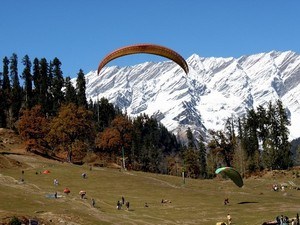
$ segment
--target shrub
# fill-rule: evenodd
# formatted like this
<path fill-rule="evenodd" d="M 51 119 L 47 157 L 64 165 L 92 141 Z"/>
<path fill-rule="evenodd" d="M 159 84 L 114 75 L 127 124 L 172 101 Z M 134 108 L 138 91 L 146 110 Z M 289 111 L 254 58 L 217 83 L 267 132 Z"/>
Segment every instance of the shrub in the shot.
<path fill-rule="evenodd" d="M 13 216 L 10 221 L 9 224 L 10 225 L 21 225 L 22 224 L 20 220 L 15 216 Z"/>

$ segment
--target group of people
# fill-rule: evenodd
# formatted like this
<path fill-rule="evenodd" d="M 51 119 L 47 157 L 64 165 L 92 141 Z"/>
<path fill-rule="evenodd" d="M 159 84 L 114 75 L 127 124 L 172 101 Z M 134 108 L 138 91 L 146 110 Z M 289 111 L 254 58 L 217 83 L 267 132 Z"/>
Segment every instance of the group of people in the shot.
<path fill-rule="evenodd" d="M 117 202 L 117 207 L 115 207 L 119 210 L 121 210 L 122 206 L 125 205 L 127 210 L 129 210 L 130 203 L 128 202 L 130 201 L 125 201 L 125 199 L 123 195 L 120 201 L 119 199 Z"/>
<path fill-rule="evenodd" d="M 280 215 L 282 216 L 277 216 L 276 219 L 277 225 L 288 225 L 289 223 L 289 218 L 286 216 Z M 291 221 L 293 225 L 296 225 L 295 221 L 294 220 L 294 219 Z"/>
<path fill-rule="evenodd" d="M 284 185 L 280 185 L 280 186 L 276 184 L 273 184 L 272 187 L 273 191 L 277 191 L 282 190 L 280 191 L 285 191 L 285 186 Z"/>
<path fill-rule="evenodd" d="M 280 218 L 278 215 L 276 218 L 277 224 L 280 225 L 287 225 L 289 221 L 289 218 L 286 216 L 281 215 Z"/>
<path fill-rule="evenodd" d="M 79 194 L 81 199 L 86 199 L 86 191 L 80 191 Z M 57 180 L 56 177 L 53 181 L 54 186 L 58 186 L 59 184 L 58 178 Z M 91 206 L 94 207 L 95 207 L 95 205 L 96 203 L 94 198 L 91 198 Z M 86 179 L 87 178 L 87 174 L 86 173 L 82 173 L 81 175 L 83 179 Z M 54 197 L 54 198 L 58 198 L 57 190 L 56 192 L 55 190 Z M 64 191 L 65 193 L 69 193 L 71 191 L 66 192 L 65 190 L 67 189 L 69 190 L 67 187 Z M 23 170 L 22 173 L 23 174 L 24 174 Z M 90 169 L 91 171 L 91 166 Z"/>
<path fill-rule="evenodd" d="M 267 225 L 271 224 L 274 225 L 274 224 L 279 225 L 300 225 L 299 219 L 299 215 L 297 212 L 296 218 L 289 219 L 288 217 L 283 215 L 279 216 L 278 215 L 275 219 L 275 221 L 268 221 L 263 223 L 263 225 Z"/>
<path fill-rule="evenodd" d="M 167 203 L 171 203 L 171 201 L 166 199 L 162 199 L 161 202 L 163 204 Z"/>
<path fill-rule="evenodd" d="M 286 216 L 280 215 L 282 216 L 277 216 L 276 219 L 277 225 L 289 225 L 287 224 L 296 225 L 300 225 L 299 216 L 299 215 L 297 212 L 296 219 L 288 220 L 290 219 Z"/>

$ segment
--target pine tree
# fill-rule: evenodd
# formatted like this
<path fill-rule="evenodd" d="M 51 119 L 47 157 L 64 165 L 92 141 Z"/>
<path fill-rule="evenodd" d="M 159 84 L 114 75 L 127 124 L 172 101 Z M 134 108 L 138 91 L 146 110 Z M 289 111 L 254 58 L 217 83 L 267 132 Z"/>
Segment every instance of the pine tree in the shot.
<path fill-rule="evenodd" d="M 166 127 L 161 123 L 158 123 L 159 135 L 159 139 L 158 143 L 160 145 L 158 146 L 162 151 L 162 152 L 164 155 L 177 154 L 179 150 L 180 146 L 180 145 L 177 140 L 175 135 L 168 131 Z"/>
<path fill-rule="evenodd" d="M 234 120 L 231 116 L 230 118 L 228 118 L 225 124 L 225 131 L 226 135 L 230 141 L 231 140 L 233 143 L 233 139 L 234 140 L 236 136 L 235 133 L 234 124 Z"/>
<path fill-rule="evenodd" d="M 49 95 L 48 93 L 50 80 L 49 79 L 49 66 L 47 60 L 44 58 L 42 58 L 39 62 L 39 67 L 40 89 L 38 102 L 42 107 L 43 112 L 45 112 L 47 116 L 51 110 L 52 106 L 49 101 Z"/>
<path fill-rule="evenodd" d="M 76 89 L 78 101 L 78 105 L 87 108 L 87 104 L 86 93 L 85 94 L 86 88 L 86 84 L 84 74 L 82 69 L 80 69 L 77 75 L 77 78 Z"/>
<path fill-rule="evenodd" d="M 167 131 L 167 130 L 162 124 L 158 123 L 156 119 L 145 114 L 139 116 L 133 120 L 133 126 L 132 145 L 129 151 L 129 161 L 133 166 L 133 168 L 137 168 L 137 165 L 140 165 L 143 171 L 160 172 L 167 172 L 169 165 L 168 159 L 178 156 L 180 145 L 177 141 L 176 137 Z"/>
<path fill-rule="evenodd" d="M 74 87 L 71 82 L 71 78 L 70 77 L 66 77 L 65 82 L 65 98 L 66 104 L 73 103 L 77 105 L 77 96 L 76 91 Z"/>
<path fill-rule="evenodd" d="M 186 134 L 188 142 L 188 148 L 194 148 L 196 147 L 195 142 L 195 140 L 192 132 L 190 128 L 188 128 L 186 132 Z"/>
<path fill-rule="evenodd" d="M 53 84 L 53 63 L 50 59 L 50 61 L 48 65 L 47 82 L 47 89 L 46 96 L 47 96 L 46 100 L 47 110 L 46 108 L 47 114 L 48 115 L 52 116 L 56 115 L 57 111 L 56 107 L 54 107 L 54 101 Z"/>
<path fill-rule="evenodd" d="M 246 158 L 245 149 L 244 147 L 241 139 L 237 138 L 236 144 L 235 144 L 233 160 L 232 166 L 241 173 L 242 177 L 243 176 L 245 175 L 246 165 Z"/>
<path fill-rule="evenodd" d="M 239 116 L 238 121 L 238 137 L 241 141 L 244 137 L 243 127 L 242 124 L 242 120 L 246 119 L 244 118 L 241 119 Z"/>
<path fill-rule="evenodd" d="M 291 166 L 292 166 L 292 156 L 290 151 L 291 147 L 291 145 L 288 139 L 289 133 L 288 126 L 291 125 L 286 111 L 283 106 L 281 100 L 277 100 L 276 104 L 276 108 L 279 126 L 279 131 L 280 141 L 279 145 L 280 153 L 280 160 L 279 164 L 281 169 L 286 169 Z"/>
<path fill-rule="evenodd" d="M 268 135 L 263 145 L 263 158 L 265 166 L 270 169 L 279 169 L 278 161 L 280 157 L 279 151 L 278 146 L 279 148 L 279 126 L 276 114 L 276 110 L 271 101 L 270 101 L 268 105 L 268 109 L 267 114 L 269 127 L 268 130 Z"/>
<path fill-rule="evenodd" d="M 279 99 L 274 107 L 270 101 L 268 108 L 268 117 L 270 126 L 269 129 L 269 134 L 264 144 L 264 148 L 263 157 L 266 167 L 273 169 L 286 169 L 292 165 L 292 161 L 290 149 L 290 144 L 288 140 L 288 134 L 289 134 L 287 125 L 290 125 L 287 115 L 281 101 Z"/>
<path fill-rule="evenodd" d="M 94 113 L 95 107 L 95 106 L 92 100 L 92 98 L 90 98 L 88 102 L 88 110 L 93 111 Z M 94 116 L 94 119 L 96 122 L 95 118 Z M 94 114 L 95 116 L 95 113 Z"/>
<path fill-rule="evenodd" d="M 9 110 L 11 103 L 11 89 L 9 75 L 9 61 L 7 57 L 4 57 L 3 62 L 3 71 L 2 76 L 3 74 L 2 88 L 3 100 L 2 104 L 4 113 L 2 119 L 2 125 L 5 129 L 7 127 L 8 123 L 9 114 Z"/>
<path fill-rule="evenodd" d="M 4 57 L 3 62 L 3 74 L 2 72 L 3 78 L 2 85 L 2 89 L 8 94 L 7 97 L 9 97 L 11 89 L 9 75 L 9 61 L 7 57 Z"/>
<path fill-rule="evenodd" d="M 32 65 L 28 55 L 25 55 L 22 61 L 23 65 L 24 65 L 24 69 L 22 75 L 22 79 L 24 79 L 25 91 L 25 106 L 28 110 L 29 109 L 33 106 L 33 101 L 32 96 L 33 98 L 32 87 L 32 80 L 31 67 Z"/>
<path fill-rule="evenodd" d="M 18 120 L 19 114 L 21 108 L 22 102 L 22 91 L 19 80 L 18 69 L 18 58 L 16 54 L 15 53 L 11 56 L 10 61 L 10 74 L 12 81 L 11 100 L 12 101 L 11 104 L 10 127 L 12 128 L 14 127 L 14 123 Z"/>
<path fill-rule="evenodd" d="M 96 108 L 96 112 L 95 112 L 97 116 L 97 128 L 100 130 L 98 131 L 103 131 L 105 128 L 109 126 L 118 113 L 113 104 L 109 103 L 109 102 L 106 98 L 102 98 L 95 104 Z"/>
<path fill-rule="evenodd" d="M 151 146 L 146 146 L 148 147 L 149 161 L 148 168 L 148 172 L 157 173 L 163 172 L 164 169 L 162 163 L 163 159 L 163 155 L 161 149 L 158 148 L 152 145 L 153 146 L 149 145 Z"/>
<path fill-rule="evenodd" d="M 2 72 L 0 72 L 0 127 L 2 127 L 2 129 L 5 125 L 5 119 L 6 121 L 5 112 L 5 108 L 4 101 L 5 103 L 4 93 L 2 85 L 3 83 Z"/>
<path fill-rule="evenodd" d="M 183 153 L 184 169 L 188 177 L 197 178 L 200 176 L 200 171 L 201 173 L 199 158 L 200 155 L 197 149 L 195 139 L 190 128 L 188 128 L 186 132 L 186 136 L 188 141 L 187 146 Z"/>
<path fill-rule="evenodd" d="M 256 116 L 257 114 L 258 128 L 258 136 L 261 141 L 264 142 L 267 136 L 268 136 L 269 122 L 266 110 L 262 105 L 258 106 Z"/>
<path fill-rule="evenodd" d="M 148 118 L 145 114 L 139 116 L 133 120 L 133 133 L 132 138 L 133 138 L 132 142 L 132 146 L 130 150 L 129 159 L 130 163 L 133 165 L 133 169 L 137 168 L 136 167 L 135 165 L 140 163 L 142 161 L 142 157 L 143 139 L 143 134 L 144 124 L 147 118 Z"/>
<path fill-rule="evenodd" d="M 244 117 L 240 118 L 238 118 L 238 128 L 237 126 L 238 132 L 238 136 L 237 136 L 235 149 L 234 156 L 234 167 L 239 171 L 240 171 L 243 176 L 244 176 L 246 170 L 247 164 L 246 166 L 247 157 L 246 150 L 247 146 L 247 142 L 248 138 L 245 137 L 245 133 L 246 131 L 244 130 L 246 122 L 246 118 Z"/>
<path fill-rule="evenodd" d="M 55 57 L 51 65 L 53 76 L 51 90 L 53 97 L 53 113 L 56 114 L 59 108 L 64 101 L 64 95 L 62 89 L 64 85 L 64 82 L 63 73 L 61 70 L 61 63 L 59 59 Z"/>
<path fill-rule="evenodd" d="M 294 160 L 296 165 L 300 165 L 300 145 L 299 145 L 295 152 L 295 159 Z"/>
<path fill-rule="evenodd" d="M 202 178 L 206 178 L 207 176 L 207 165 L 206 156 L 207 158 L 205 143 L 204 145 L 203 139 L 204 138 L 200 137 L 198 142 L 199 154 L 200 173 L 200 175 Z"/>
<path fill-rule="evenodd" d="M 217 131 L 209 130 L 209 132 L 212 138 L 208 144 L 209 150 L 218 160 L 217 159 L 218 166 L 221 165 L 230 167 L 232 163 L 234 149 L 233 151 L 233 144 L 229 137 L 222 131 Z"/>
<path fill-rule="evenodd" d="M 40 70 L 40 66 L 38 58 L 35 58 L 33 62 L 33 82 L 34 86 L 33 95 L 33 105 L 37 105 L 37 104 L 41 105 L 41 79 Z"/>
<path fill-rule="evenodd" d="M 242 140 L 246 155 L 247 161 L 246 170 L 251 173 L 259 169 L 260 167 L 260 157 L 259 146 L 257 130 L 258 130 L 258 121 L 256 113 L 254 109 L 250 109 L 247 113 L 243 129 L 244 133 L 244 139 Z"/>
<path fill-rule="evenodd" d="M 184 151 L 183 155 L 184 163 L 184 169 L 187 175 L 187 177 L 196 178 L 198 178 L 200 174 L 200 168 L 199 159 L 199 155 L 198 155 L 196 150 L 192 148 L 188 148 Z"/>

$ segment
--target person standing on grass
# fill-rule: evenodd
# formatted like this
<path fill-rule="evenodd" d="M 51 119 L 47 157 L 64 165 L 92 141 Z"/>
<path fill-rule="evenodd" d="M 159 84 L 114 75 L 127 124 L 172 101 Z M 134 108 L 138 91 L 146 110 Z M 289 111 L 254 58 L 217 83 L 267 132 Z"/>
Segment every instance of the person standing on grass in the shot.
<path fill-rule="evenodd" d="M 127 201 L 126 204 L 126 209 L 129 210 L 130 203 Z"/>
<path fill-rule="evenodd" d="M 120 210 L 122 205 L 122 204 L 118 199 L 117 204 L 117 209 Z"/>
<path fill-rule="evenodd" d="M 92 207 L 95 207 L 95 201 L 93 197 L 91 200 Z"/>
<path fill-rule="evenodd" d="M 21 173 L 21 182 L 24 182 L 24 170 L 22 170 Z"/>
<path fill-rule="evenodd" d="M 232 219 L 229 213 L 228 214 L 227 216 L 228 224 L 231 225 L 232 221 Z"/>

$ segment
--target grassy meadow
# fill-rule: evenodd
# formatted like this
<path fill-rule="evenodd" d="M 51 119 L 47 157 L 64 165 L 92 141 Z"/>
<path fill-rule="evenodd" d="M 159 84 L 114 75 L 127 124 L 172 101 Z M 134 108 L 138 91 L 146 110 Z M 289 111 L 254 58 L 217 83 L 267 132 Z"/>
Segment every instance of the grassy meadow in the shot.
<path fill-rule="evenodd" d="M 38 156 L 17 154 L 1 155 L 2 166 L 0 170 L 0 220 L 6 221 L 12 216 L 31 218 L 36 218 L 44 224 L 83 224 L 87 225 L 108 224 L 140 225 L 153 224 L 198 224 L 213 225 L 217 222 L 225 221 L 228 213 L 232 216 L 233 224 L 248 225 L 259 225 L 266 221 L 274 220 L 276 216 L 283 214 L 294 218 L 300 211 L 300 191 L 287 188 L 283 191 L 272 191 L 272 184 L 288 183 L 289 179 L 300 185 L 300 179 L 292 176 L 292 172 L 278 172 L 276 176 L 270 175 L 245 179 L 243 188 L 238 188 L 232 181 L 218 177 L 212 180 L 204 180 L 186 179 L 184 183 L 181 177 L 154 174 L 132 171 L 121 171 L 117 169 L 98 167 L 93 167 L 91 171 L 88 165 L 81 166 L 44 159 Z M 131 203 L 128 211 L 124 205 L 120 211 L 116 209 L 117 202 L 122 196 Z M 80 199 L 79 190 L 87 191 L 86 199 Z M 67 195 L 62 192 L 67 186 L 72 192 Z M 229 205 L 224 205 L 223 202 L 225 197 L 229 197 Z M 91 205 L 91 198 L 95 199 L 96 204 L 94 209 Z M 58 179 L 60 185 L 54 186 L 53 179 Z M 52 197 L 56 191 L 60 197 L 56 199 Z M 169 203 L 161 204 L 162 199 L 170 200 Z M 87 178 L 83 180 L 81 173 L 87 173 Z M 50 174 L 43 174 L 43 170 L 50 170 Z M 24 182 L 19 182 L 23 176 Z M 149 207 L 144 207 L 146 202 Z"/>

